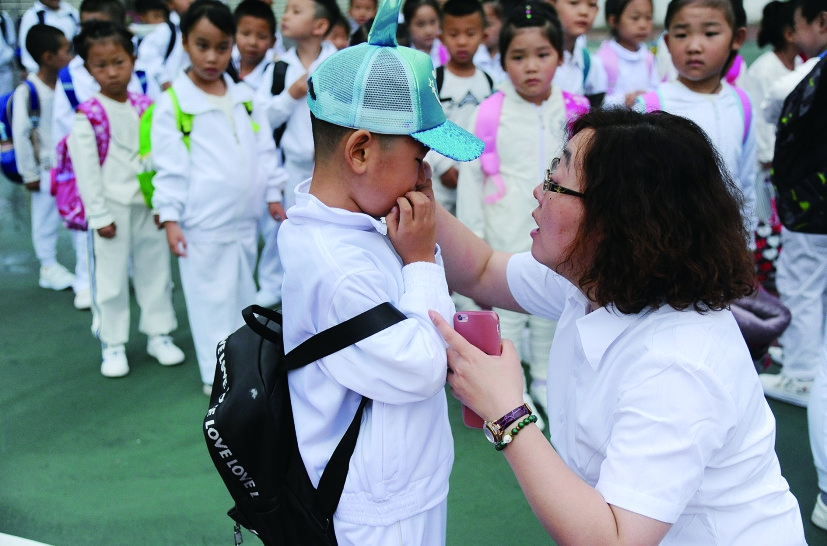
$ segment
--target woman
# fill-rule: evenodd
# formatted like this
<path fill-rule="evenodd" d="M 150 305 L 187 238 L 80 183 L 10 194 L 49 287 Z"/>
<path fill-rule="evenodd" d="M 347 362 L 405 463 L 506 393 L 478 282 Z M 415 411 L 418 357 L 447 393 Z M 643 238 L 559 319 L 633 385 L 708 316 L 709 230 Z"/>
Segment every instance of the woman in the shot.
<path fill-rule="evenodd" d="M 533 510 L 557 544 L 805 544 L 798 505 L 782 475 L 774 450 L 775 422 L 761 391 L 751 358 L 727 304 L 752 291 L 754 276 L 736 190 L 703 131 L 690 121 L 664 113 L 648 114 L 611 110 L 588 113 L 574 122 L 566 148 L 534 195 L 538 202 L 531 253 L 511 255 L 494 251 L 440 209 L 439 240 L 451 287 L 478 302 L 560 320 L 550 355 L 547 405 L 552 446 L 525 414 L 506 428 L 503 438 L 491 427 Z M 487 420 L 495 423 L 522 405 L 522 370 L 511 343 L 506 340 L 501 358 L 485 356 L 434 314 L 432 318 L 448 343 L 449 381 L 457 398 Z"/>

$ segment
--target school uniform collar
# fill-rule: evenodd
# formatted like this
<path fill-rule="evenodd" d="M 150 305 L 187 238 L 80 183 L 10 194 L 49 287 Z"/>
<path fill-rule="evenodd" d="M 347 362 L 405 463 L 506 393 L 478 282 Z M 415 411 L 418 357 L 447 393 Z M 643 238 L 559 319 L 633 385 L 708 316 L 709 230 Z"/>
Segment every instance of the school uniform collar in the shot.
<path fill-rule="evenodd" d="M 180 71 L 172 83 L 182 111 L 188 114 L 197 115 L 207 111 L 216 109 L 215 105 L 208 101 L 201 90 L 194 84 L 185 71 Z M 253 100 L 252 90 L 247 86 L 236 84 L 225 72 L 222 76 L 227 87 L 227 91 L 230 95 L 233 106 L 245 103 Z"/>
<path fill-rule="evenodd" d="M 608 42 L 608 46 L 618 55 L 618 57 L 624 60 L 634 62 L 643 60 L 646 56 L 648 50 L 643 44 L 639 44 L 637 51 L 630 51 L 619 44 L 615 39 L 613 39 Z"/>
<path fill-rule="evenodd" d="M 319 54 L 315 60 L 313 61 L 308 69 L 308 74 L 312 74 L 318 65 L 328 57 L 337 51 L 336 47 L 328 41 L 324 40 L 321 45 L 321 49 Z M 297 54 L 297 50 L 295 46 L 293 46 L 279 59 L 285 62 L 289 65 L 295 65 L 304 68 Z"/>
<path fill-rule="evenodd" d="M 330 207 L 309 193 L 311 179 L 306 179 L 295 188 L 295 205 L 289 209 L 288 214 L 290 221 L 302 222 L 307 220 L 312 221 L 321 221 L 338 225 L 345 228 L 367 231 L 375 231 L 383 235 L 387 235 L 387 227 L 385 223 L 364 213 L 353 212 L 342 209 Z"/>
<path fill-rule="evenodd" d="M 585 35 L 577 37 L 574 48 L 572 53 L 564 49 L 564 64 L 570 63 L 579 68 L 583 69 L 585 65 L 584 56 L 584 52 L 586 44 L 586 40 Z"/>
<path fill-rule="evenodd" d="M 584 310 L 585 315 L 576 320 L 578 330 L 584 355 L 592 368 L 597 369 L 602 360 L 604 355 L 613 342 L 620 337 L 622 333 L 648 313 L 648 310 L 638 314 L 627 315 L 620 312 L 611 304 L 589 312 L 589 301 L 580 290 L 573 290 L 569 297 L 572 304 Z"/>

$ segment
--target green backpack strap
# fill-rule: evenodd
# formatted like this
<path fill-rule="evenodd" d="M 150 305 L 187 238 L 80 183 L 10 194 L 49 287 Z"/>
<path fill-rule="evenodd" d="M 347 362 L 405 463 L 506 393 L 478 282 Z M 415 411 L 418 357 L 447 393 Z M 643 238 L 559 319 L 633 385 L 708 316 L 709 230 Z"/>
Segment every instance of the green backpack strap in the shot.
<path fill-rule="evenodd" d="M 254 121 L 252 117 L 253 111 L 253 105 L 252 101 L 245 101 L 243 104 L 250 118 L 253 130 L 256 134 L 259 131 L 260 127 L 258 123 Z"/>
<path fill-rule="evenodd" d="M 139 130 L 139 158 L 143 161 L 149 161 L 152 152 L 151 133 L 155 105 L 154 103 L 141 115 Z M 188 151 L 190 151 L 190 137 L 193 123 L 194 115 L 182 111 L 176 95 L 172 87 L 165 91 L 171 98 L 176 120 L 176 124 L 182 135 L 182 139 Z M 151 210 L 154 191 L 153 177 L 156 173 L 155 169 L 139 172 L 138 178 L 141 191 L 147 205 Z"/>

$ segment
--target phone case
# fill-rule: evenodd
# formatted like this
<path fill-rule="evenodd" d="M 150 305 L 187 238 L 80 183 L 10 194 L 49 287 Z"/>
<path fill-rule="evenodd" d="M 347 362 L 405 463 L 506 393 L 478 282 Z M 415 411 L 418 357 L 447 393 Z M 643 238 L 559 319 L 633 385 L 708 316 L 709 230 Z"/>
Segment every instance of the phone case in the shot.
<path fill-rule="evenodd" d="M 487 354 L 492 355 L 501 355 L 501 340 L 498 315 L 493 311 L 462 311 L 455 313 L 453 322 L 455 330 L 471 343 Z M 464 425 L 468 427 L 482 429 L 484 420 L 464 405 L 462 407 Z"/>

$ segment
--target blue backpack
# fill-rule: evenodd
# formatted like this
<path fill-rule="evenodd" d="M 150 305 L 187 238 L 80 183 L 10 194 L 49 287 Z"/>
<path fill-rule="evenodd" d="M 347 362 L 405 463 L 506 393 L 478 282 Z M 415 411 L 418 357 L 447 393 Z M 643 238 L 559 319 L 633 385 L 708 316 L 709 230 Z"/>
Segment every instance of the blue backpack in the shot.
<path fill-rule="evenodd" d="M 11 181 L 17 183 L 23 183 L 23 179 L 19 173 L 17 167 L 12 134 L 12 120 L 14 91 L 0 96 L 0 167 L 4 175 Z M 40 108 L 39 99 L 34 84 L 24 79 L 24 83 L 29 89 L 29 113 L 34 131 L 38 128 L 40 116 Z"/>

